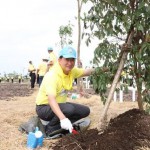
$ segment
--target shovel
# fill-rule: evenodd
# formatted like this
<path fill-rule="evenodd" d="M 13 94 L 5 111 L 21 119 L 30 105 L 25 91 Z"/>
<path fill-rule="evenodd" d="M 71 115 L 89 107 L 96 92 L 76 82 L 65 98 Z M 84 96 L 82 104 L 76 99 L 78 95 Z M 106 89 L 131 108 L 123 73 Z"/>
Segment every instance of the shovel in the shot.
<path fill-rule="evenodd" d="M 72 131 L 72 134 L 76 135 L 80 133 L 76 130 L 74 128 Z"/>

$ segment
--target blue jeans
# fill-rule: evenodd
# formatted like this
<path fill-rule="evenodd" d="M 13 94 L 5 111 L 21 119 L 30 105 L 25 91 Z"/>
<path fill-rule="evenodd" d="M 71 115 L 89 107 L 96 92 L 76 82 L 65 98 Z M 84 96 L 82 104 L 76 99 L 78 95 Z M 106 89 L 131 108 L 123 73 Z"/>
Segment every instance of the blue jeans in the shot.
<path fill-rule="evenodd" d="M 39 88 L 41 84 L 44 76 L 39 76 Z"/>

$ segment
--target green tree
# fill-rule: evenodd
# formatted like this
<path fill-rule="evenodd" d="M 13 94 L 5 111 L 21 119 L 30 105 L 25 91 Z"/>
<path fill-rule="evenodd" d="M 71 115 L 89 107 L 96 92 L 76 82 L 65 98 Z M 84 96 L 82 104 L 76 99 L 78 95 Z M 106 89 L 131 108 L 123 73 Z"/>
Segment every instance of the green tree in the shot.
<path fill-rule="evenodd" d="M 69 45 L 73 43 L 73 41 L 69 38 L 71 38 L 73 33 L 73 28 L 72 30 L 73 25 L 69 23 L 71 22 L 69 21 L 68 25 L 64 26 L 63 25 L 59 27 L 59 34 L 61 41 L 60 40 L 61 48 L 62 48 L 66 45 L 68 45 L 69 43 Z"/>
<path fill-rule="evenodd" d="M 93 82 L 95 91 L 100 94 L 105 104 L 104 110 L 99 121 L 103 122 L 105 117 L 112 98 L 118 82 L 121 78 L 121 73 L 123 69 L 129 70 L 127 71 L 132 76 L 136 83 L 138 96 L 137 95 L 137 100 L 139 109 L 143 110 L 143 103 L 144 99 L 147 103 L 150 103 L 149 88 L 150 90 L 150 76 L 147 74 L 150 74 L 150 40 L 150 5 L 149 7 L 150 1 L 148 0 L 124 0 L 120 1 L 112 0 L 91 0 L 87 1 L 91 4 L 91 7 L 87 14 L 85 14 L 84 23 L 84 28 L 88 30 L 90 29 L 91 33 L 84 33 L 84 35 L 87 35 L 87 44 L 91 43 L 91 37 L 96 37 L 101 41 L 97 47 L 94 52 L 94 58 L 93 63 L 99 65 L 103 59 L 104 63 L 101 65 L 104 67 L 108 67 L 109 71 L 106 73 L 99 69 L 98 68 L 93 76 Z M 109 92 L 108 97 L 105 96 L 108 84 L 112 85 Z M 146 90 L 142 88 L 142 83 L 145 83 Z M 97 74 L 101 73 L 101 75 Z"/>
<path fill-rule="evenodd" d="M 77 51 L 77 66 L 80 68 L 82 68 L 82 63 L 80 57 L 80 52 L 81 38 L 81 31 L 82 33 L 81 28 L 81 13 L 83 2 L 83 0 L 77 0 L 78 12 L 77 14 L 78 18 L 77 16 L 78 24 L 78 36 Z M 77 88 L 78 92 L 81 92 L 83 90 L 83 86 L 81 85 L 83 85 L 82 80 L 83 79 L 79 78 L 77 80 Z"/>
<path fill-rule="evenodd" d="M 81 12 L 83 4 L 87 2 L 87 0 L 77 0 L 77 4 L 78 8 L 77 6 L 78 10 L 77 16 L 78 26 L 78 38 L 77 51 L 78 56 L 76 57 L 78 57 L 77 60 L 78 67 L 82 67 L 80 65 L 80 52 L 81 38 L 81 32 L 82 34 L 81 27 L 81 18 L 82 20 L 81 16 Z"/>

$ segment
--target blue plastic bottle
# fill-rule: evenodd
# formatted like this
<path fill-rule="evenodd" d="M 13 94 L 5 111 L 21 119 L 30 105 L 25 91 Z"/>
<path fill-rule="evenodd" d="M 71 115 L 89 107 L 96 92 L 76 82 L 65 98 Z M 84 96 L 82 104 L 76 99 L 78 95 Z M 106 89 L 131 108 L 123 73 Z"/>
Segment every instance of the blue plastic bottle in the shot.
<path fill-rule="evenodd" d="M 27 139 L 27 147 L 31 149 L 33 149 L 37 147 L 37 140 L 35 136 L 35 133 L 31 132 L 29 132 Z"/>
<path fill-rule="evenodd" d="M 37 140 L 37 147 L 42 147 L 43 145 L 43 135 L 41 131 L 36 131 L 35 134 L 35 136 Z"/>
<path fill-rule="evenodd" d="M 37 147 L 42 147 L 43 145 L 43 135 L 41 131 L 39 131 L 38 127 L 36 127 L 35 134 L 35 136 L 37 140 Z"/>

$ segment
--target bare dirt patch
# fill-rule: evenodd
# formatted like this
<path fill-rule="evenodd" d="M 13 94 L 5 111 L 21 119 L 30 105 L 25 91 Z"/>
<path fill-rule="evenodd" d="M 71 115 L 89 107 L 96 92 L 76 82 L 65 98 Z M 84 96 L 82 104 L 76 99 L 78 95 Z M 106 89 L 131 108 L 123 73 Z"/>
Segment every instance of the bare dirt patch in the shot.
<path fill-rule="evenodd" d="M 11 100 L 15 97 L 17 96 L 24 97 L 31 95 L 33 92 L 32 90 L 31 92 L 30 86 L 29 84 L 25 84 L 13 83 L 1 83 L 0 86 L 0 100 Z"/>

